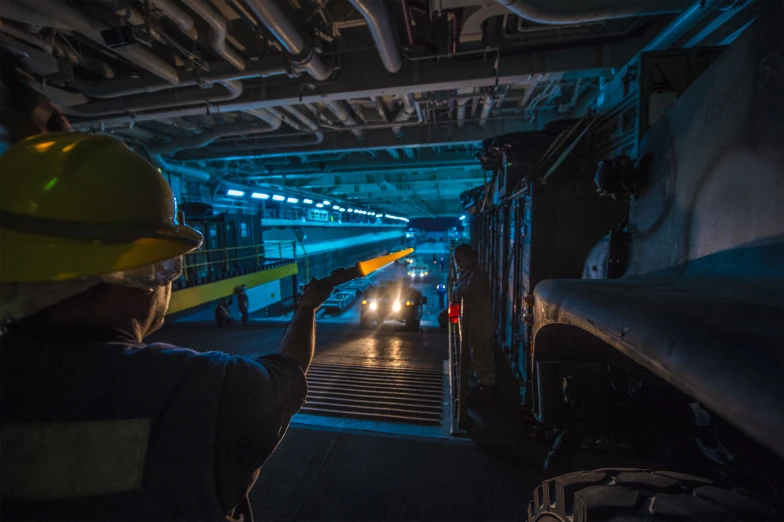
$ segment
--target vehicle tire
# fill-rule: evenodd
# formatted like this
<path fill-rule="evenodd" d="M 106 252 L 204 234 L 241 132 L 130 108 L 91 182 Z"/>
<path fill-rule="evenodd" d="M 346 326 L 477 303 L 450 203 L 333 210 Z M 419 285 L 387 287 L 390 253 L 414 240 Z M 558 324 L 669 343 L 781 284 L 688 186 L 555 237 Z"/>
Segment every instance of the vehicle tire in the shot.
<path fill-rule="evenodd" d="M 616 469 L 605 468 L 593 471 L 570 473 L 547 480 L 534 490 L 533 499 L 529 504 L 527 521 L 532 522 L 599 522 L 643 520 L 650 521 L 686 522 L 697 521 L 768 521 L 776 519 L 776 510 L 766 502 L 738 491 L 717 487 L 708 479 L 675 472 L 620 468 Z"/>
<path fill-rule="evenodd" d="M 360 316 L 360 327 L 364 329 L 370 328 L 371 324 L 370 320 L 364 316 Z"/>
<path fill-rule="evenodd" d="M 408 330 L 413 331 L 419 331 L 420 327 L 420 320 L 421 319 L 418 318 L 414 319 L 407 319 L 406 322 L 406 326 Z"/>

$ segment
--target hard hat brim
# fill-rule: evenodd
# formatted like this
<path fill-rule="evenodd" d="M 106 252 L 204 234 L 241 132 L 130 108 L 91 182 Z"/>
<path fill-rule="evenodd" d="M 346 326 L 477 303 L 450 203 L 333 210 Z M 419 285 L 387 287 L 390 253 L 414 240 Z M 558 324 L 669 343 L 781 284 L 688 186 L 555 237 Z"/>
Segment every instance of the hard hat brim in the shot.
<path fill-rule="evenodd" d="M 141 238 L 131 242 L 120 243 L 98 240 L 90 240 L 32 234 L 8 229 L 0 229 L 0 283 L 68 280 L 108 274 L 114 272 L 137 268 L 180 256 L 197 248 L 201 243 L 202 237 L 199 232 L 187 226 L 178 226 L 168 230 L 161 231 L 153 238 Z"/>

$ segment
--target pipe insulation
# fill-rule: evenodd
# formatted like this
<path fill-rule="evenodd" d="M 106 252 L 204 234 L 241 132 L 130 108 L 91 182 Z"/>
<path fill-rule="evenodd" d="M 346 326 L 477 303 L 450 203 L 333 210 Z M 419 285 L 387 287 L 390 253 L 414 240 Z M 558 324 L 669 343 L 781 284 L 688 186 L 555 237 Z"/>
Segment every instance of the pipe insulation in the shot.
<path fill-rule="evenodd" d="M 205 0 L 182 0 L 184 4 L 194 11 L 200 17 L 205 20 L 210 27 L 210 39 L 212 47 L 216 53 L 239 70 L 245 70 L 245 62 L 238 52 L 230 47 L 226 41 L 227 35 L 227 23 L 224 17 L 210 4 Z"/>
<path fill-rule="evenodd" d="M 60 22 L 72 30 L 76 31 L 98 44 L 105 47 L 105 43 L 101 34 L 104 30 L 110 29 L 109 25 L 97 19 L 89 17 L 83 12 L 69 4 L 67 0 L 27 0 L 26 4 L 47 17 L 47 26 L 53 26 L 52 21 Z M 172 84 L 176 84 L 180 81 L 174 67 L 162 58 L 141 46 L 128 46 L 110 50 L 132 62 L 141 68 L 146 70 Z"/>
<path fill-rule="evenodd" d="M 365 19 L 372 38 L 376 45 L 381 60 L 386 70 L 393 74 L 398 72 L 402 66 L 402 58 L 399 51 L 394 30 L 384 0 L 348 0 L 351 4 Z"/>
<path fill-rule="evenodd" d="M 196 28 L 192 17 L 171 0 L 149 0 L 151 5 L 160 10 L 163 15 L 170 20 L 190 39 L 194 41 L 198 40 L 198 32 Z"/>
<path fill-rule="evenodd" d="M 181 150 L 201 148 L 223 137 L 240 135 L 244 136 L 254 134 L 271 132 L 280 127 L 280 123 L 277 119 L 277 127 L 273 124 L 268 124 L 259 121 L 253 122 L 221 125 L 217 125 L 195 136 L 173 140 L 167 143 L 156 145 L 152 145 L 148 147 L 149 152 L 154 155 L 173 154 Z"/>
<path fill-rule="evenodd" d="M 569 2 L 548 0 L 496 0 L 496 2 L 514 14 L 532 22 L 543 24 L 572 24 L 593 22 L 612 19 L 631 17 L 679 13 L 685 10 L 692 4 L 694 0 L 582 0 Z"/>
<path fill-rule="evenodd" d="M 479 127 L 484 127 L 489 117 L 494 104 L 494 99 L 489 95 L 484 95 L 482 99 L 483 104 L 478 123 Z"/>
<path fill-rule="evenodd" d="M 167 161 L 161 155 L 153 155 L 152 158 L 154 163 L 155 163 L 168 174 L 178 175 L 193 181 L 208 182 L 211 177 L 209 173 L 201 169 L 181 165 Z"/>
<path fill-rule="evenodd" d="M 321 81 L 328 79 L 332 72 L 332 67 L 326 65 L 320 56 L 316 54 L 311 44 L 296 26 L 273 0 L 246 0 L 246 3 L 256 17 L 263 23 L 276 39 L 292 57 L 292 61 L 298 69 L 305 70 L 315 79 Z"/>
<path fill-rule="evenodd" d="M 107 100 L 95 101 L 86 105 L 66 110 L 67 114 L 81 117 L 92 118 L 116 115 L 127 112 L 134 113 L 140 111 L 163 109 L 193 105 L 201 105 L 234 100 L 242 94 L 243 90 L 242 81 L 233 81 L 221 82 L 207 89 L 196 87 L 187 88 L 180 90 L 171 90 L 151 95 L 139 95 Z"/>
<path fill-rule="evenodd" d="M 344 101 L 325 101 L 324 104 L 340 121 L 343 125 L 350 126 L 355 126 L 359 124 L 350 112 Z M 364 131 L 357 129 L 350 130 L 357 139 L 364 139 Z"/>
<path fill-rule="evenodd" d="M 126 78 L 110 81 L 89 82 L 76 79 L 69 82 L 87 95 L 93 98 L 116 98 L 133 95 L 157 92 L 163 90 L 199 85 L 204 85 L 256 78 L 265 78 L 274 76 L 285 75 L 287 71 L 284 65 L 278 67 L 259 64 L 252 64 L 243 71 L 239 72 L 227 63 L 220 62 L 211 66 L 209 73 L 197 72 L 187 72 L 180 74 L 180 85 L 174 85 L 156 78 Z"/>
<path fill-rule="evenodd" d="M 395 122 L 405 122 L 409 120 L 411 116 L 416 110 L 416 102 L 411 94 L 404 94 L 402 97 L 402 107 L 397 114 L 394 119 Z M 402 126 L 393 126 L 391 129 L 394 136 L 398 138 L 403 137 L 403 130 Z"/>

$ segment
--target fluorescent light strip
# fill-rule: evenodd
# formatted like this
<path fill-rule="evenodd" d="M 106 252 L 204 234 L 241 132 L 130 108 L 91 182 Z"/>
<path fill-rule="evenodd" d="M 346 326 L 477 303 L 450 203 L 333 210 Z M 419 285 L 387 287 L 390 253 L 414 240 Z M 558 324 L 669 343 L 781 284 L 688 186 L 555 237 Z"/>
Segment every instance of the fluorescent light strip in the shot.
<path fill-rule="evenodd" d="M 315 207 L 319 208 L 323 208 L 324 206 L 323 204 L 319 203 L 315 205 L 317 206 Z"/>
<path fill-rule="evenodd" d="M 280 195 L 275 195 L 271 198 L 275 201 L 285 201 L 285 197 Z"/>
<path fill-rule="evenodd" d="M 285 200 L 289 203 L 297 203 L 300 201 L 296 198 L 290 197 Z"/>
<path fill-rule="evenodd" d="M 245 193 L 246 192 L 238 190 L 230 189 L 226 191 L 227 196 L 241 197 L 245 195 Z"/>
<path fill-rule="evenodd" d="M 308 204 L 312 204 L 313 202 L 313 200 L 309 199 L 303 199 L 303 203 Z"/>
<path fill-rule="evenodd" d="M 255 192 L 251 194 L 251 197 L 257 199 L 261 199 L 265 200 L 270 198 L 271 197 L 267 194 L 261 193 L 257 193 Z"/>

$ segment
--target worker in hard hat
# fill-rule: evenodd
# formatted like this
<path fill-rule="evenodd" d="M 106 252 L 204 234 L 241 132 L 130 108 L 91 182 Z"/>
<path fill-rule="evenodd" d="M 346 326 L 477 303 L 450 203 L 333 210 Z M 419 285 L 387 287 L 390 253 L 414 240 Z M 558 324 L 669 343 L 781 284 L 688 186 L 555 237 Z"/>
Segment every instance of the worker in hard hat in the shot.
<path fill-rule="evenodd" d="M 484 268 L 478 262 L 474 251 L 468 244 L 462 244 L 455 248 L 453 257 L 458 269 L 457 282 L 452 292 L 452 299 L 462 300 L 463 308 L 463 324 L 468 334 L 471 361 L 478 386 L 477 390 L 481 392 L 492 391 L 496 381 L 494 353 L 495 323 L 491 310 L 490 291 L 488 276 Z"/>
<path fill-rule="evenodd" d="M 0 312 L 5 323 L 0 346 L 0 520 L 252 520 L 247 495 L 261 466 L 277 445 L 306 396 L 305 376 L 314 352 L 315 312 L 332 290 L 316 282 L 308 287 L 277 353 L 253 359 L 216 352 L 201 353 L 164 344 L 144 344 L 144 338 L 163 324 L 171 292 L 171 282 L 180 275 L 182 255 L 200 246 L 203 237 L 178 215 L 170 188 L 158 170 L 113 137 L 75 133 L 52 133 L 29 138 L 10 147 L 0 158 Z"/>

